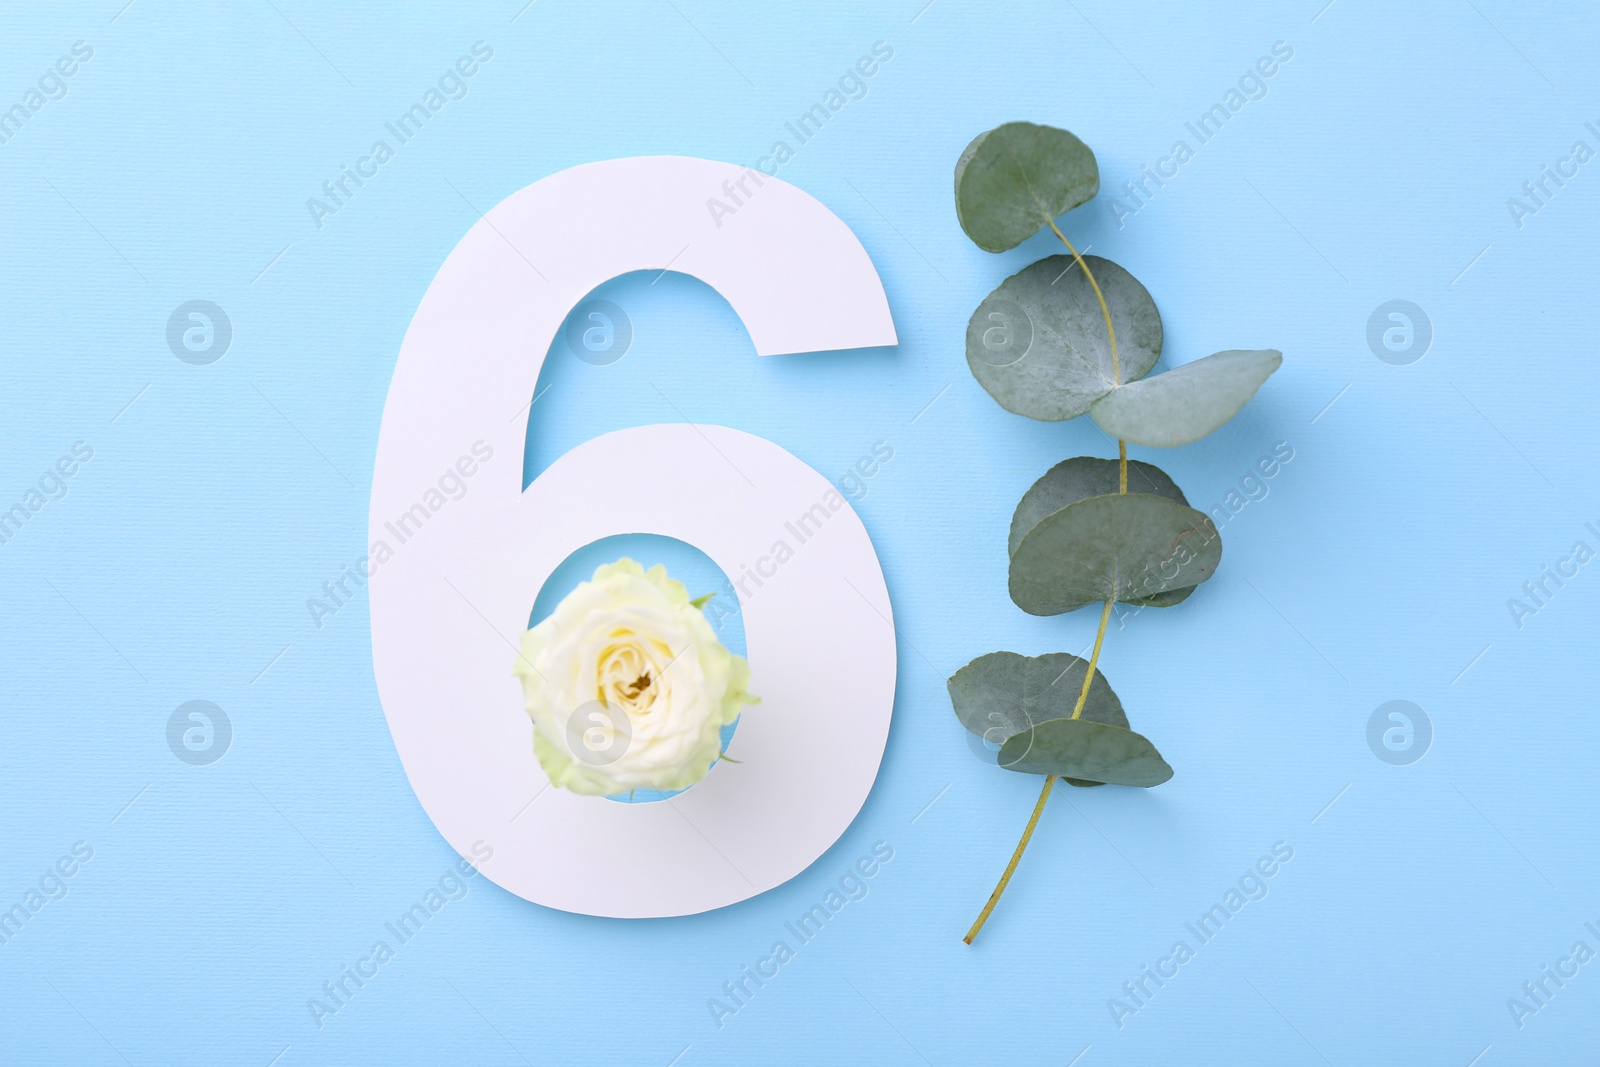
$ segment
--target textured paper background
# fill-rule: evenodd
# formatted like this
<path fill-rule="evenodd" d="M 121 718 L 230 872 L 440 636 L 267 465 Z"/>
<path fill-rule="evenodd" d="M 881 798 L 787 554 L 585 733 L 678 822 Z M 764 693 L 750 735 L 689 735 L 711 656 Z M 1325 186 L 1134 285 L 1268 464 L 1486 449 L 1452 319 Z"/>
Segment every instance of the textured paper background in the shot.
<path fill-rule="evenodd" d="M 1488 2 L 1134 5 L 969 3 L 744 7 L 679 0 L 609 6 L 517 1 L 403 16 L 281 0 L 220 9 L 113 2 L 4 15 L 2 100 L 16 103 L 81 38 L 95 53 L 0 151 L 6 229 L 0 502 L 9 507 L 80 439 L 95 455 L 0 553 L 6 731 L 0 762 L 0 906 L 10 908 L 80 839 L 95 853 L 0 951 L 0 1046 L 18 1062 L 189 1063 L 856 1063 L 1444 1062 L 1573 1061 L 1591 1050 L 1600 978 L 1589 964 L 1518 1030 L 1505 1004 L 1600 923 L 1600 865 L 1593 852 L 1596 563 L 1588 564 L 1518 629 L 1505 604 L 1599 525 L 1591 335 L 1598 162 L 1587 163 L 1518 228 L 1505 203 L 1594 133 L 1593 18 Z M 380 409 L 409 318 L 446 253 L 492 203 L 543 175 L 596 159 L 666 151 L 756 164 L 782 138 L 795 150 L 779 173 L 828 205 L 858 234 L 883 275 L 902 344 L 866 355 L 758 359 L 731 311 L 701 284 L 636 276 L 602 289 L 634 326 L 625 358 L 600 368 L 559 349 L 542 383 L 534 467 L 605 431 L 689 418 L 766 436 L 838 483 L 879 440 L 894 449 L 853 503 L 881 554 L 901 636 L 896 720 L 878 783 L 852 829 L 809 871 L 759 900 L 714 914 L 644 925 L 557 915 L 474 879 L 317 1029 L 306 1007 L 457 862 L 409 790 L 375 697 L 365 594 L 314 624 L 305 603 L 363 554 Z M 975 759 L 948 708 L 943 678 L 977 653 L 1083 649 L 1095 619 L 1026 617 L 1005 596 L 1005 523 L 1026 485 L 1061 457 L 1113 452 L 1089 424 L 1041 425 L 1004 414 L 971 379 L 960 351 L 967 314 L 1000 279 L 1055 248 L 1043 237 L 998 257 L 974 249 L 953 220 L 950 168 L 973 134 L 1013 117 L 1067 125 L 1097 150 L 1109 198 L 1187 139 L 1195 155 L 1120 227 L 1105 203 L 1068 218 L 1068 232 L 1138 275 L 1163 310 L 1169 364 L 1230 347 L 1281 347 L 1286 364 L 1239 418 L 1205 442 L 1167 454 L 1138 449 L 1209 510 L 1282 441 L 1295 455 L 1227 524 L 1219 576 L 1182 606 L 1111 632 L 1102 664 L 1135 720 L 1178 769 L 1160 790 L 1072 792 L 1053 799 L 1018 877 L 975 949 L 958 941 L 1001 870 L 1038 788 Z M 305 207 L 481 39 L 495 55 L 319 229 Z M 1421 305 L 1435 337 L 1420 363 L 1390 366 L 1367 346 L 1368 316 L 1393 298 Z M 1433 721 L 1432 751 L 1406 768 L 1380 762 L 1365 738 L 1375 708 L 1413 700 Z M 164 334 L 174 308 L 214 300 L 233 324 L 230 351 L 208 367 L 175 359 Z M 229 752 L 204 768 L 173 757 L 167 719 L 193 699 L 215 701 L 233 724 Z M 1207 945 L 1185 931 L 1280 840 L 1295 854 Z M 1208 144 L 1186 130 L 1282 40 L 1295 54 Z M 806 144 L 786 130 L 882 39 L 895 53 Z M 1181 939 L 1196 953 L 1119 1031 L 1106 1006 Z M 875 874 L 808 942 L 788 931 L 862 862 Z M 739 980 L 748 1002 L 714 1026 L 707 1001 Z M 760 988 L 746 978 L 783 938 L 794 953 Z"/>

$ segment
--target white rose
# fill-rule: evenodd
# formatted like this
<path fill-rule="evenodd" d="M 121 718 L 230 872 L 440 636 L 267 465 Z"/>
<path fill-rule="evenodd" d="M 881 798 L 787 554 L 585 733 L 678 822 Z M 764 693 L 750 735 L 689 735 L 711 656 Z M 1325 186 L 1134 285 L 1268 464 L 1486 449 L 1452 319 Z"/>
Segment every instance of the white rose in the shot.
<path fill-rule="evenodd" d="M 682 583 L 668 577 L 662 565 L 647 570 L 627 558 L 598 568 L 591 581 L 579 584 L 546 619 L 522 635 L 520 655 L 513 672 L 522 682 L 526 709 L 534 724 L 534 753 L 553 784 L 586 795 L 615 795 L 635 789 L 680 790 L 701 780 L 721 753 L 719 730 L 757 700 L 748 693 L 749 669 L 745 659 L 727 651 Z"/>

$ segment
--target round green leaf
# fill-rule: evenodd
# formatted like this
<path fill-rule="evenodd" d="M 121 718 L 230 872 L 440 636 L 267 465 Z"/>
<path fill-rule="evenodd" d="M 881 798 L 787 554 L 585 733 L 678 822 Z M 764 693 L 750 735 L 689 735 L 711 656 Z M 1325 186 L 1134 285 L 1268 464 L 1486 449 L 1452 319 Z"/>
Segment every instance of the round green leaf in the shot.
<path fill-rule="evenodd" d="M 1003 651 L 979 657 L 958 670 L 946 683 L 955 713 L 966 729 L 997 745 L 1039 723 L 1073 714 L 1088 664 L 1083 658 L 1061 652 L 1030 657 Z M 1125 727 L 1129 724 L 1120 702 L 1101 673 L 1097 669 L 1081 717 Z"/>
<path fill-rule="evenodd" d="M 1051 256 L 1032 264 L 1006 280 L 983 300 L 969 321 L 966 342 L 968 365 L 981 385 L 1008 411 L 1044 421 L 1073 419 L 1116 388 L 1105 321 L 1092 286 L 1073 256 Z M 1164 339 L 1160 316 L 1152 297 L 1139 281 L 1116 263 L 1091 255 L 1084 258 L 1106 299 L 1118 340 L 1118 371 L 1123 384 L 1146 375 L 1158 360 Z"/>
<path fill-rule="evenodd" d="M 1282 363 L 1282 353 L 1275 350 L 1229 350 L 1199 359 L 1161 374 L 1121 386 L 1092 404 L 1090 412 L 1092 419 L 1111 435 L 1140 445 L 1168 447 L 1191 443 L 1208 435 L 1233 417 Z"/>
<path fill-rule="evenodd" d="M 1008 554 L 1014 554 L 1023 536 L 1049 514 L 1086 497 L 1119 492 L 1120 478 L 1117 461 L 1086 457 L 1076 457 L 1057 464 L 1025 493 L 1014 514 L 1008 544 Z M 1130 491 L 1158 495 L 1187 506 L 1186 497 L 1168 475 L 1153 465 L 1130 459 L 1128 463 L 1128 484 Z M 1143 607 L 1169 607 L 1186 600 L 1197 586 L 1187 586 L 1143 597 L 1124 597 L 1124 602 Z"/>
<path fill-rule="evenodd" d="M 979 247 L 991 252 L 1002 252 L 1027 240 L 1057 216 L 1093 198 L 1099 189 L 1098 167 L 1092 151 L 1074 135 L 1065 130 L 1023 122 L 1011 122 L 979 135 L 964 150 L 955 168 L 955 201 L 960 226 Z"/>
<path fill-rule="evenodd" d="M 1011 598 L 1025 611 L 1037 615 L 1053 615 L 1107 600 L 1146 601 L 1160 594 L 1197 585 L 1211 576 L 1220 561 L 1222 548 L 1218 530 L 1207 515 L 1170 499 L 1145 493 L 1095 495 L 1046 516 L 1024 535 L 1010 561 L 1009 582 Z"/>
<path fill-rule="evenodd" d="M 1040 722 L 1072 715 L 1088 664 L 1084 659 L 1063 652 L 1028 658 L 1011 652 L 997 652 L 975 659 L 950 678 L 947 684 L 957 717 L 968 730 L 997 745 Z M 1129 724 L 1121 703 L 1098 669 L 1079 718 L 1127 728 Z M 1095 787 L 1105 783 L 1067 777 L 1066 781 L 1076 787 Z"/>
<path fill-rule="evenodd" d="M 1089 457 L 1075 457 L 1058 463 L 1037 480 L 1022 497 L 1014 513 L 1008 541 L 1008 555 L 1014 554 L 1023 537 L 1044 517 L 1087 497 L 1119 493 L 1120 480 L 1119 461 Z M 1130 492 L 1157 495 L 1187 506 L 1187 498 L 1167 474 L 1152 464 L 1130 459 L 1128 463 L 1128 488 Z"/>
<path fill-rule="evenodd" d="M 1088 781 L 1148 788 L 1164 783 L 1174 775 L 1172 769 L 1148 739 L 1123 727 L 1079 719 L 1062 718 L 1038 724 L 1029 731 L 1013 736 L 1002 745 L 999 760 L 1001 766 L 1017 772 L 1060 775 Z"/>

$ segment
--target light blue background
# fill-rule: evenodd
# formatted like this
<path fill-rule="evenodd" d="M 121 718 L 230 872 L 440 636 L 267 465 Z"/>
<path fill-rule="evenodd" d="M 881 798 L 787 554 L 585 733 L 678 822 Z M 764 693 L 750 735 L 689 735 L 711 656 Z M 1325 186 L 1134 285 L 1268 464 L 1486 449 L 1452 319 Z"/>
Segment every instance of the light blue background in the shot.
<path fill-rule="evenodd" d="M 1600 963 L 1590 963 L 1519 1030 L 1505 1003 L 1600 922 L 1594 698 L 1600 563 L 1591 563 L 1519 630 L 1505 602 L 1600 524 L 1593 330 L 1600 162 L 1591 162 L 1519 229 L 1505 204 L 1599 120 L 1592 13 L 1539 14 L 1505 0 L 1166 5 L 934 2 L 817 5 L 482 3 L 425 15 L 277 0 L 222 5 L 108 2 L 5 14 L 0 104 L 10 106 L 78 39 L 95 55 L 0 152 L 5 195 L 0 502 L 8 506 L 78 439 L 95 457 L 0 553 L 5 699 L 0 907 L 10 907 L 78 840 L 95 855 L 0 953 L 0 1058 L 18 1063 L 1156 1063 L 1567 1063 L 1594 1050 Z M 812 869 L 759 899 L 700 918 L 628 923 L 555 914 L 477 879 L 319 1030 L 306 1004 L 456 861 L 410 792 L 374 693 L 364 596 L 314 626 L 305 602 L 365 552 L 367 493 L 383 400 L 403 333 L 426 285 L 480 210 L 553 171 L 600 158 L 667 152 L 753 163 L 879 39 L 895 56 L 783 171 L 853 227 L 881 270 L 902 344 L 873 353 L 758 359 L 726 304 L 695 281 L 628 278 L 606 288 L 636 330 L 626 358 L 596 369 L 557 349 L 532 439 L 557 451 L 609 429 L 683 417 L 758 432 L 835 478 L 881 439 L 895 451 L 857 507 L 881 554 L 900 632 L 899 697 L 880 779 L 856 823 Z M 950 710 L 943 679 L 976 654 L 1084 649 L 1092 613 L 1032 619 L 1006 597 L 1005 525 L 1022 490 L 1060 458 L 1111 451 L 1089 423 L 1038 424 L 1001 412 L 964 368 L 966 316 L 1000 279 L 1056 248 L 1043 237 L 998 257 L 975 249 L 954 222 L 950 170 L 972 135 L 1017 117 L 1070 127 L 1097 151 L 1108 198 L 1279 41 L 1294 59 L 1122 229 L 1101 201 L 1066 217 L 1065 230 L 1141 278 L 1165 316 L 1166 366 L 1229 347 L 1281 347 L 1285 365 L 1234 423 L 1191 448 L 1132 453 L 1163 465 L 1199 506 L 1212 507 L 1279 440 L 1296 453 L 1261 499 L 1227 522 L 1220 573 L 1180 608 L 1143 614 L 1109 636 L 1101 667 L 1178 775 L 1160 790 L 1056 790 L 1017 878 L 974 948 L 959 941 L 1007 859 L 1040 785 L 975 760 Z M 495 52 L 468 87 L 319 230 L 305 205 L 478 39 Z M 1121 1030 L 1106 1006 L 1279 840 L 1295 858 Z M 894 860 L 720 1030 L 706 1005 L 881 840 Z M 1380 763 L 1365 742 L 1368 715 L 1391 698 L 1416 701 L 1434 723 L 1432 751 L 1407 768 Z M 235 733 L 222 761 L 193 768 L 167 750 L 167 716 L 191 698 L 222 705 Z M 1395 297 L 1423 306 L 1436 336 L 1420 363 L 1392 367 L 1367 348 L 1367 316 Z M 180 363 L 164 340 L 171 310 L 197 297 L 225 307 L 235 338 L 215 365 Z"/>

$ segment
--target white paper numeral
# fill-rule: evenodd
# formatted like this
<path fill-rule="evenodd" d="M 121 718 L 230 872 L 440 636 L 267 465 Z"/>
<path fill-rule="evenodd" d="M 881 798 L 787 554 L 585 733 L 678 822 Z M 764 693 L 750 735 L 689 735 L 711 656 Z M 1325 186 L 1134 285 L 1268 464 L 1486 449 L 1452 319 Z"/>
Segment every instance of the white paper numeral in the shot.
<path fill-rule="evenodd" d="M 761 356 L 896 344 L 895 332 L 878 272 L 852 232 L 824 205 L 792 185 L 727 164 L 683 157 L 646 157 L 583 165 L 548 177 L 497 204 L 455 247 L 424 296 L 405 338 L 385 406 L 375 465 L 370 516 L 372 649 L 380 698 L 403 765 L 423 808 L 448 842 L 498 884 L 531 901 L 572 912 L 626 918 L 698 913 L 747 899 L 799 874 L 837 840 L 858 813 L 878 772 L 891 718 L 897 665 L 892 611 L 879 562 L 861 520 L 826 479 L 776 443 L 726 427 L 680 423 L 617 428 L 560 456 L 524 490 L 520 480 L 529 406 L 543 359 L 568 313 L 602 282 L 631 271 L 670 269 L 697 277 L 729 300 Z M 741 598 L 753 687 L 764 703 L 746 711 L 728 754 L 701 783 L 667 802 L 627 805 L 550 788 L 531 751 L 531 726 L 510 672 L 519 635 L 542 583 L 576 548 L 621 533 L 659 533 L 694 544 L 735 580 L 763 559 L 765 576 Z M 732 217 L 705 207 L 727 182 L 749 194 Z M 779 541 L 789 546 L 780 566 L 770 562 Z"/>

